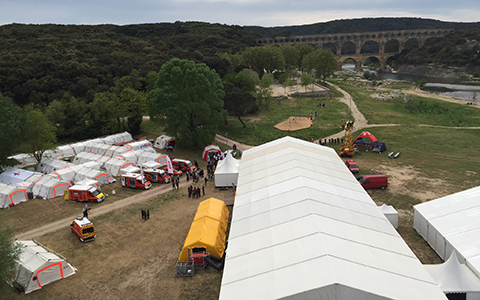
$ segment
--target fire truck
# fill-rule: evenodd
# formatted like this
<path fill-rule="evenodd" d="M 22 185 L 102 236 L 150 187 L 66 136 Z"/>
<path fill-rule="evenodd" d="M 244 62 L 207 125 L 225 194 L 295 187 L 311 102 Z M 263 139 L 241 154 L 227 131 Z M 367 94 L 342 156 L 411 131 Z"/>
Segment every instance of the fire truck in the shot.
<path fill-rule="evenodd" d="M 69 200 L 73 200 L 77 202 L 94 202 L 98 203 L 103 201 L 105 199 L 105 195 L 96 188 L 91 186 L 74 185 L 64 192 L 64 199 Z"/>
<path fill-rule="evenodd" d="M 146 179 L 152 182 L 161 183 L 168 183 L 170 180 L 170 175 L 167 174 L 164 170 L 158 169 L 152 169 L 148 168 L 143 170 L 144 175 Z"/>
<path fill-rule="evenodd" d="M 140 174 L 130 173 L 126 173 L 128 174 L 124 174 L 121 176 L 122 186 L 132 188 L 140 189 L 144 189 L 144 190 L 148 189 L 152 186 L 150 181 L 148 181 L 145 177 Z"/>
<path fill-rule="evenodd" d="M 79 217 L 74 220 L 71 224 L 71 231 L 77 235 L 79 237 L 80 241 L 85 242 L 93 241 L 96 237 L 95 230 L 93 223 L 85 217 Z"/>

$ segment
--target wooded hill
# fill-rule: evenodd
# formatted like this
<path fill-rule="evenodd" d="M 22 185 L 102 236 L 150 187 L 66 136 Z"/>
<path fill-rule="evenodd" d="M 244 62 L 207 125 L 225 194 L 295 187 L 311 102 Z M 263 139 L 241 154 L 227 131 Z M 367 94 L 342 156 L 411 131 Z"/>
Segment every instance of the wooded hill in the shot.
<path fill-rule="evenodd" d="M 373 31 L 401 29 L 440 28 L 452 28 L 456 29 L 480 27 L 480 23 L 457 23 L 415 18 L 369 18 L 367 19 L 341 20 L 309 25 L 266 28 L 262 27 L 245 27 L 197 22 L 182 22 L 132 25 L 123 26 L 109 25 L 33 25 L 15 24 L 0 26 L 0 93 L 12 99 L 21 106 L 31 103 L 44 107 L 56 100 L 72 97 L 79 98 L 86 103 L 92 102 L 96 93 L 109 91 L 121 77 L 126 77 L 130 81 L 137 81 L 131 84 L 137 90 L 146 92 L 149 79 L 153 80 L 148 72 L 158 72 L 162 64 L 174 57 L 202 62 L 214 69 L 222 76 L 231 70 L 228 62 L 215 54 L 225 52 L 231 54 L 241 53 L 246 47 L 255 46 L 256 38 L 265 35 L 308 34 L 335 33 L 353 31 Z M 471 39 L 479 40 L 478 34 L 473 31 L 468 46 L 458 47 L 467 42 L 465 38 L 450 38 L 445 41 L 449 46 L 436 45 L 420 50 L 409 56 L 404 53 L 399 58 L 401 63 L 425 63 L 478 64 L 476 58 L 467 62 L 469 54 L 472 58 L 476 49 Z M 457 55 L 457 50 L 463 54 Z"/>
<path fill-rule="evenodd" d="M 135 68 L 141 77 L 145 77 L 149 71 L 158 72 L 162 64 L 174 57 L 202 62 L 221 73 L 226 71 L 227 62 L 214 54 L 218 52 L 239 53 L 246 47 L 255 45 L 257 35 L 240 27 L 194 22 L 183 23 L 181 22 L 122 26 L 108 25 L 89 26 L 63 25 L 28 25 L 16 24 L 0 26 L 0 92 L 12 99 L 21 106 L 29 103 L 46 104 L 62 97 L 65 91 L 76 97 L 86 97 L 91 100 L 94 93 L 107 90 L 113 86 L 116 78 L 129 75 Z"/>
<path fill-rule="evenodd" d="M 251 26 L 247 26 L 244 28 L 267 37 L 273 36 L 307 35 L 324 34 L 347 33 L 360 32 L 385 31 L 398 30 L 429 29 L 452 29 L 457 30 L 477 28 L 480 27 L 480 22 L 461 23 L 459 22 L 445 22 L 431 19 L 413 18 L 364 18 L 360 19 L 336 20 L 322 23 L 318 23 L 306 25 L 269 27 Z"/>

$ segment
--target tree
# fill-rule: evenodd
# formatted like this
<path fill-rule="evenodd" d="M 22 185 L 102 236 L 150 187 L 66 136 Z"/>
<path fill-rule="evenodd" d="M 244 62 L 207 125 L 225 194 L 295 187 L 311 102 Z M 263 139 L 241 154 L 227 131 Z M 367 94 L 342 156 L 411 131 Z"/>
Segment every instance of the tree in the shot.
<path fill-rule="evenodd" d="M 305 87 L 305 93 L 306 91 L 307 86 L 313 84 L 315 82 L 313 77 L 308 73 L 302 73 L 300 78 L 301 84 L 301 85 Z"/>
<path fill-rule="evenodd" d="M 217 73 L 209 68 L 204 64 L 197 64 L 193 61 L 174 58 L 163 65 L 159 73 L 156 89 L 152 90 L 147 96 L 148 112 L 151 118 L 163 125 L 166 133 L 176 137 L 179 144 L 192 149 L 201 148 L 213 141 L 219 125 L 222 123 L 227 112 L 223 108 L 223 98 L 225 94 L 221 80 Z"/>
<path fill-rule="evenodd" d="M 295 69 L 299 67 L 300 51 L 298 48 L 292 45 L 285 45 L 280 47 L 282 53 L 284 57 L 287 70 L 291 70 Z"/>
<path fill-rule="evenodd" d="M 273 74 L 267 74 L 262 77 L 262 78 L 259 83 L 259 85 L 257 89 L 257 99 L 259 99 L 259 104 L 261 104 L 263 99 L 266 107 L 268 108 L 270 100 L 271 100 L 272 96 L 270 85 L 274 82 L 274 78 Z"/>
<path fill-rule="evenodd" d="M 248 48 L 243 52 L 242 56 L 245 62 L 251 66 L 258 73 L 260 78 L 262 78 L 265 70 L 269 73 L 273 72 L 275 70 L 285 70 L 285 59 L 280 49 L 276 47 L 262 46 L 264 47 L 252 47 Z"/>
<path fill-rule="evenodd" d="M 143 92 L 137 91 L 131 88 L 124 88 L 119 95 L 120 102 L 122 103 L 123 109 L 123 116 L 127 117 L 129 131 L 134 135 L 139 133 L 141 124 L 147 107 L 146 106 L 145 93 Z"/>
<path fill-rule="evenodd" d="M 16 160 L 8 159 L 9 156 L 13 155 L 16 149 L 24 139 L 20 138 L 25 135 L 27 128 L 26 119 L 27 121 L 26 115 L 21 108 L 13 103 L 10 98 L 3 96 L 0 92 L 0 116 L 1 114 L 0 123 L 0 169 L 7 166 L 12 166 L 16 164 Z"/>
<path fill-rule="evenodd" d="M 230 74 L 225 76 L 223 82 L 225 93 L 224 104 L 224 108 L 227 109 L 230 115 L 235 115 L 239 120 L 245 129 L 246 126 L 241 117 L 244 113 L 255 111 L 258 107 L 256 104 L 256 100 L 253 94 L 255 91 L 255 85 L 252 79 L 244 75 L 240 74 Z"/>
<path fill-rule="evenodd" d="M 306 55 L 302 63 L 302 65 L 307 69 L 305 70 L 310 71 L 315 70 L 315 78 L 324 81 L 328 76 L 333 75 L 334 71 L 338 70 L 338 65 L 336 57 L 330 49 L 320 49 L 310 53 Z"/>
<path fill-rule="evenodd" d="M 21 251 L 20 245 L 14 242 L 13 230 L 9 227 L 0 228 L 0 295 L 4 295 L 6 290 L 12 287 L 8 284 L 15 278 L 16 262 L 19 258 Z"/>
<path fill-rule="evenodd" d="M 288 78 L 282 83 L 282 87 L 284 88 L 286 94 L 286 89 L 289 87 L 291 87 L 295 85 L 295 81 L 293 79 L 289 78 Z"/>
<path fill-rule="evenodd" d="M 40 160 L 41 161 L 43 154 L 46 150 L 50 150 L 55 148 L 57 143 L 55 132 L 56 127 L 52 125 L 47 117 L 39 110 L 34 108 L 34 107 L 30 105 L 25 108 L 28 118 L 28 128 L 27 132 L 26 141 L 29 147 L 31 152 L 39 164 Z"/>

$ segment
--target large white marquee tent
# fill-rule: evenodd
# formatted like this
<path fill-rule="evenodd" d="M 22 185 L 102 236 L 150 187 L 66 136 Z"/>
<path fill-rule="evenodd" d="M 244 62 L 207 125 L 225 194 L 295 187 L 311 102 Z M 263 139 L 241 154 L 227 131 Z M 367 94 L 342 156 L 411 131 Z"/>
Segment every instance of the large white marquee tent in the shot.
<path fill-rule="evenodd" d="M 289 137 L 286 137 L 245 151 L 241 162 L 228 246 L 220 293 L 220 300 L 250 299 L 315 299 L 330 300 L 353 299 L 359 300 L 386 299 L 447 299 L 436 283 L 344 164 L 333 149 Z"/>
<path fill-rule="evenodd" d="M 465 263 L 476 275 L 480 277 L 480 245 L 479 241 L 480 233 L 480 186 L 423 203 L 414 206 L 414 227 L 417 231 L 437 253 L 444 260 L 450 257 L 451 253 L 455 250 L 461 263 Z"/>

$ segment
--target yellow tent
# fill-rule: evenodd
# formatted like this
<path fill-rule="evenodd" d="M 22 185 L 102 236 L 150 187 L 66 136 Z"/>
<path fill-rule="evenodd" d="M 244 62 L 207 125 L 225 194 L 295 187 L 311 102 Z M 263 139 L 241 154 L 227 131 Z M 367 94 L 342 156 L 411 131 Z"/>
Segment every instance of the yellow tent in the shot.
<path fill-rule="evenodd" d="M 194 218 L 194 221 L 198 220 L 202 218 L 207 217 L 212 219 L 217 220 L 222 224 L 222 228 L 225 233 L 228 225 L 229 215 L 229 211 L 224 201 L 214 198 L 210 198 L 201 202 L 198 206 L 197 211 Z"/>
<path fill-rule="evenodd" d="M 229 212 L 224 202 L 215 198 L 211 198 L 200 203 L 194 221 L 193 221 L 181 252 L 178 261 L 183 262 L 188 261 L 188 247 L 192 250 L 199 249 L 203 249 L 211 255 L 218 258 L 222 257 L 225 250 L 226 234 L 226 230 L 228 222 L 225 218 L 225 211 L 228 220 Z"/>

